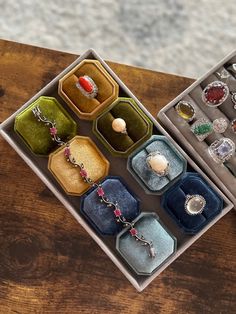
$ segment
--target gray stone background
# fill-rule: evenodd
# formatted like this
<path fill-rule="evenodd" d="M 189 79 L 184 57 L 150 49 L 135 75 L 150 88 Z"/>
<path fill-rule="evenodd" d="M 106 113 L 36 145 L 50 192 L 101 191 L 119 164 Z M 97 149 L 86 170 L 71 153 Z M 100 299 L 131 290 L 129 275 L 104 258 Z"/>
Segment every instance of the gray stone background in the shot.
<path fill-rule="evenodd" d="M 105 59 L 167 72 L 193 77 L 197 77 L 201 75 L 229 52 L 236 48 L 236 0 L 117 0 L 43 0 L 39 1 L 31 0 L 0 0 L 0 38 L 11 40 L 80 54 L 92 46 Z"/>

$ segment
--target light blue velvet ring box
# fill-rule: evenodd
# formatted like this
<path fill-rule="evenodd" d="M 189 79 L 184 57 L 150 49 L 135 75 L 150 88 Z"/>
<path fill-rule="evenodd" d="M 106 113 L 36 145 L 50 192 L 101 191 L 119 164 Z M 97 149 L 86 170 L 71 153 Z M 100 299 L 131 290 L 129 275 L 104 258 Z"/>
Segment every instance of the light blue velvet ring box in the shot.
<path fill-rule="evenodd" d="M 163 193 L 185 173 L 187 165 L 187 161 L 185 159 L 177 150 L 165 136 L 159 135 L 154 135 L 131 154 L 128 159 L 127 166 L 128 171 L 130 172 L 143 188 L 147 194 L 155 194 L 159 195 Z M 155 151 L 159 152 L 166 157 L 169 163 L 169 172 L 166 176 L 160 177 L 153 171 L 149 167 L 146 161 L 148 154 Z"/>
<path fill-rule="evenodd" d="M 161 201 L 162 206 L 182 229 L 186 233 L 195 234 L 199 231 L 206 225 L 216 216 L 220 213 L 223 207 L 223 199 L 219 196 L 217 192 L 212 189 L 209 185 L 199 174 L 190 172 L 185 174 L 178 182 L 167 191 L 163 195 Z M 206 205 L 202 213 L 194 216 L 188 214 L 185 210 L 184 206 L 186 199 L 186 195 L 196 195 L 196 194 L 200 195 L 204 197 L 206 201 Z"/>
<path fill-rule="evenodd" d="M 135 223 L 134 228 L 138 231 L 138 235 L 143 235 L 148 241 L 152 241 L 156 254 L 154 258 L 149 257 L 149 251 L 148 246 L 144 246 L 140 241 L 136 241 L 134 237 L 131 236 L 129 230 L 125 229 L 117 235 L 116 248 L 132 269 L 139 275 L 150 275 L 155 271 L 175 253 L 177 245 L 177 241 L 175 237 L 169 232 L 159 219 L 157 215 L 151 212 L 149 213 L 143 211 L 134 221 Z"/>
<path fill-rule="evenodd" d="M 122 230 L 122 225 L 117 222 L 114 213 L 114 209 L 106 206 L 106 204 L 100 201 L 96 188 L 92 188 L 86 193 L 81 197 L 81 204 L 80 208 L 81 212 L 87 220 L 100 234 L 105 235 L 115 235 Z M 117 201 L 118 205 L 121 210 L 123 215 L 128 221 L 132 221 L 138 216 L 140 212 L 139 205 L 139 200 L 128 187 L 127 187 L 122 178 L 114 176 L 107 176 L 101 183 L 106 196 L 113 202 Z"/>

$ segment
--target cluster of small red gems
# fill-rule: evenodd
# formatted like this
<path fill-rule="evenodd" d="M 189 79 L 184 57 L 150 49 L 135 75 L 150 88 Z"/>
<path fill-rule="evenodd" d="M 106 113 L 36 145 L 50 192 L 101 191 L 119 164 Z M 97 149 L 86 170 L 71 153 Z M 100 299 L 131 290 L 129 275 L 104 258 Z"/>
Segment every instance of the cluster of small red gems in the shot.
<path fill-rule="evenodd" d="M 51 127 L 49 130 L 51 135 L 54 136 L 57 134 L 57 128 L 55 127 Z"/>
<path fill-rule="evenodd" d="M 65 157 L 69 158 L 71 154 L 70 152 L 70 148 L 68 146 L 64 149 L 64 153 Z M 68 158 L 67 160 L 69 161 Z"/>

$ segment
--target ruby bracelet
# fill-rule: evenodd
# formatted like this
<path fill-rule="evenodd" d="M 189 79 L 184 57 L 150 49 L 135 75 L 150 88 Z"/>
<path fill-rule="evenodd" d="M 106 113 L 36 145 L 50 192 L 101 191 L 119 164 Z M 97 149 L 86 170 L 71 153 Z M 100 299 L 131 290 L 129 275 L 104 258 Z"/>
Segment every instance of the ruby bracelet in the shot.
<path fill-rule="evenodd" d="M 135 238 L 136 241 L 140 241 L 143 245 L 148 247 L 149 256 L 152 258 L 155 258 L 156 254 L 152 241 L 146 240 L 144 236 L 138 232 L 138 230 L 134 226 L 135 224 L 132 220 L 131 222 L 127 221 L 125 217 L 123 216 L 122 211 L 119 207 L 118 203 L 110 201 L 106 195 L 104 190 L 102 184 L 94 182 L 88 175 L 83 163 L 78 163 L 74 157 L 72 156 L 69 144 L 61 140 L 61 139 L 58 135 L 58 131 L 56 125 L 56 121 L 52 121 L 43 115 L 38 105 L 31 110 L 39 122 L 43 122 L 45 124 L 49 127 L 49 132 L 51 136 L 52 140 L 58 144 L 59 147 L 65 145 L 64 151 L 64 155 L 67 161 L 71 163 L 75 167 L 79 168 L 79 173 L 84 182 L 97 189 L 97 194 L 101 202 L 112 209 L 117 223 L 121 223 L 124 227 L 128 228 L 131 236 Z"/>

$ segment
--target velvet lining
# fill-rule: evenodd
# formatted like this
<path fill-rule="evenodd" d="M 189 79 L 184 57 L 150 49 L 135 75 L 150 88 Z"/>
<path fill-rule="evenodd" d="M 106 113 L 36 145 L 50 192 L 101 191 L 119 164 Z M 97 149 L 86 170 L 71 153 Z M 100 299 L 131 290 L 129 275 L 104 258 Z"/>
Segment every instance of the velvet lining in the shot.
<path fill-rule="evenodd" d="M 57 100 L 56 98 L 52 97 L 41 96 L 34 102 L 24 110 L 16 116 L 15 121 L 14 129 L 21 137 L 33 153 L 40 155 L 48 155 L 53 149 L 57 147 L 56 143 L 52 141 L 49 130 L 49 126 L 44 123 L 37 120 L 33 113 L 31 109 L 38 105 L 42 113 L 42 115 L 46 116 L 49 120 L 56 122 L 56 127 L 58 131 L 58 136 L 65 142 L 72 138 L 77 133 L 77 127 L 76 123 L 69 115 L 66 111 Z"/>
<path fill-rule="evenodd" d="M 180 227 L 187 233 L 194 234 L 201 230 L 204 226 L 208 224 L 212 219 L 220 213 L 223 207 L 223 200 L 209 185 L 199 174 L 195 173 L 186 173 L 184 177 L 168 190 L 163 194 L 161 202 L 163 207 L 171 216 Z M 184 206 L 187 194 L 192 195 L 198 194 L 204 197 L 206 201 L 206 205 L 202 213 L 198 215 L 192 216 L 186 213 Z"/>
<path fill-rule="evenodd" d="M 82 136 L 76 136 L 69 142 L 71 155 L 75 158 L 76 162 L 80 164 L 82 163 L 87 172 L 88 176 L 95 182 L 99 181 L 107 175 L 109 170 L 109 162 L 103 155 L 92 140 L 90 138 Z M 64 152 L 65 146 L 63 146 L 49 156 L 48 168 L 65 191 L 67 194 L 80 196 L 87 191 L 90 187 L 90 185 L 84 181 L 81 177 L 79 168 L 72 165 L 65 157 Z"/>
<path fill-rule="evenodd" d="M 166 228 L 159 220 L 155 213 L 141 213 L 135 220 L 135 227 L 139 234 L 139 235 L 143 235 L 146 240 L 151 241 L 156 252 L 155 258 L 150 258 L 149 253 L 148 246 L 143 246 L 140 242 L 135 240 L 130 234 L 128 230 L 122 231 L 117 237 L 117 243 L 116 245 L 117 249 L 130 266 L 139 275 L 150 275 L 160 267 L 164 263 L 175 253 L 176 249 L 177 242 L 175 238 L 169 232 Z"/>
<path fill-rule="evenodd" d="M 94 124 L 94 132 L 109 150 L 115 155 L 122 155 L 126 156 L 139 145 L 150 137 L 152 132 L 152 123 L 146 115 L 142 112 L 133 99 L 129 98 L 118 98 L 110 107 L 97 118 Z M 116 132 L 112 129 L 112 121 L 117 118 L 121 118 L 125 120 L 126 124 L 127 134 L 124 134 Z"/>
<path fill-rule="evenodd" d="M 186 171 L 187 162 L 172 144 L 168 140 L 165 136 L 153 135 L 150 139 L 130 155 L 128 160 L 127 167 L 131 173 L 144 189 L 146 193 L 151 194 L 161 194 L 171 186 Z M 149 153 L 157 151 L 166 157 L 169 163 L 169 171 L 167 175 L 162 177 L 159 176 L 149 168 L 146 159 Z"/>
<path fill-rule="evenodd" d="M 120 223 L 116 222 L 115 214 L 113 213 L 114 209 L 106 206 L 106 204 L 100 202 L 100 198 L 98 197 L 96 188 L 91 188 L 81 199 L 81 204 L 80 208 L 81 212 L 86 218 L 89 222 L 100 234 L 105 235 L 114 235 L 118 233 L 123 227 Z M 109 200 L 114 202 L 117 201 L 123 215 L 128 221 L 132 221 L 139 213 L 139 201 L 135 195 L 131 192 L 124 182 L 120 177 L 116 177 L 110 176 L 111 177 L 106 177 L 102 184 L 105 194 L 109 199 Z"/>
<path fill-rule="evenodd" d="M 110 104 L 118 97 L 118 93 L 119 89 L 118 85 L 103 67 L 99 61 L 95 60 L 84 60 L 60 80 L 58 90 L 59 94 L 67 103 L 78 115 L 81 119 L 93 119 L 102 109 L 106 107 Z M 90 76 L 98 87 L 98 95 L 94 98 L 88 98 L 82 94 L 80 90 L 76 87 L 76 83 L 79 77 L 85 75 Z"/>

